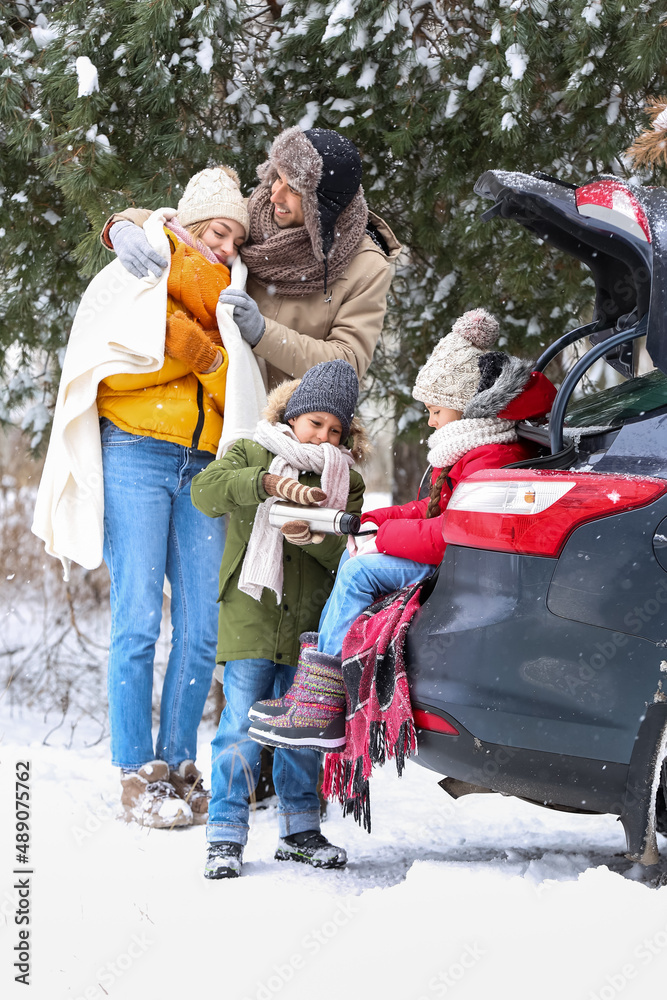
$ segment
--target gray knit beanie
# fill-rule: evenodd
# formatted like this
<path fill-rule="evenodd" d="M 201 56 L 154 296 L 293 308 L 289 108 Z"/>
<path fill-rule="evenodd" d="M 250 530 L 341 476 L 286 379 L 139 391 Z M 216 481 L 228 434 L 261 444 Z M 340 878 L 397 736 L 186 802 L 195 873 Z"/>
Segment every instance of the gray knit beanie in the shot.
<path fill-rule="evenodd" d="M 184 227 L 213 218 L 224 218 L 237 221 L 243 228 L 246 240 L 249 232 L 249 218 L 245 198 L 241 195 L 239 177 L 232 168 L 225 166 L 204 169 L 192 177 L 188 183 L 177 207 L 177 220 Z"/>
<path fill-rule="evenodd" d="M 450 333 L 441 339 L 418 374 L 412 394 L 414 398 L 426 404 L 450 408 L 463 412 L 477 392 L 480 381 L 479 358 L 495 343 L 499 330 L 498 320 L 483 308 L 477 308 L 462 315 L 454 324 Z"/>
<path fill-rule="evenodd" d="M 334 360 L 318 364 L 306 372 L 287 404 L 284 415 L 285 423 L 305 413 L 318 412 L 331 413 L 340 420 L 342 427 L 342 442 L 348 438 L 359 391 L 358 379 L 354 369 L 348 362 L 341 360 Z"/>

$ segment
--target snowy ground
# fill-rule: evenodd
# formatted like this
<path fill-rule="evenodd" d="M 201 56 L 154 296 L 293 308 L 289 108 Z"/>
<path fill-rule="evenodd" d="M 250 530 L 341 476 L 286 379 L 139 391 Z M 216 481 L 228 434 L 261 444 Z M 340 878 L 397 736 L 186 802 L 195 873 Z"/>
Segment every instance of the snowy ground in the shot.
<path fill-rule="evenodd" d="M 317 872 L 300 865 L 274 862 L 276 819 L 273 807 L 255 812 L 242 879 L 211 883 L 203 880 L 204 828 L 152 832 L 117 822 L 118 778 L 109 764 L 107 741 L 86 748 L 86 732 L 78 725 L 71 747 L 63 728 L 41 744 L 51 725 L 38 716 L 12 714 L 0 704 L 0 859 L 0 996 L 53 1000 L 69 998 L 135 1000 L 197 996 L 235 1000 L 329 1000 L 360 995 L 406 1000 L 511 998 L 517 1000 L 645 998 L 663 995 L 667 972 L 667 887 L 656 888 L 656 869 L 642 870 L 623 860 L 623 833 L 617 820 L 555 813 L 501 796 L 470 797 L 454 802 L 436 785 L 436 776 L 412 763 L 399 781 L 391 764 L 372 777 L 374 833 L 369 836 L 331 805 L 324 832 L 349 850 L 350 863 L 343 872 Z M 14 872 L 13 786 L 16 762 L 28 759 L 32 767 L 30 914 L 31 985 L 28 991 L 12 981 L 20 928 L 13 918 L 19 904 Z M 208 772 L 208 732 L 202 733 L 200 767 Z"/>

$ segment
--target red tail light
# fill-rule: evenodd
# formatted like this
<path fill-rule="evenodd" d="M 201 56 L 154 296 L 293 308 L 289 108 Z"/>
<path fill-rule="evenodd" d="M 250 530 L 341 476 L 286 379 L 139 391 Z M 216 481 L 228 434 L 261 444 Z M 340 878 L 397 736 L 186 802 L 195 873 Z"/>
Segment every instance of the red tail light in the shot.
<path fill-rule="evenodd" d="M 615 226 L 646 242 L 651 242 L 650 229 L 646 215 L 640 203 L 624 183 L 608 178 L 603 180 L 595 181 L 578 188 L 575 195 L 578 210 L 581 215 L 596 218 Z"/>
<path fill-rule="evenodd" d="M 645 506 L 667 491 L 667 483 L 663 480 L 611 474 L 499 469 L 476 472 L 456 487 L 443 518 L 443 536 L 447 543 L 472 547 L 557 558 L 570 534 L 581 524 L 614 514 Z"/>
<path fill-rule="evenodd" d="M 460 735 L 458 730 L 446 720 L 440 716 L 428 711 L 420 709 L 413 709 L 413 715 L 414 721 L 417 728 L 453 736 Z"/>

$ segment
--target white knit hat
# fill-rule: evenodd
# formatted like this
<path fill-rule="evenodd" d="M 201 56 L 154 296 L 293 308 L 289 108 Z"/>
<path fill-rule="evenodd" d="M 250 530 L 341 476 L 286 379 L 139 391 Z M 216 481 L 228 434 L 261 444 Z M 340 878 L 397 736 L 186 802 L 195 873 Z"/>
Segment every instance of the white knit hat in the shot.
<path fill-rule="evenodd" d="M 477 391 L 480 381 L 479 357 L 495 343 L 500 327 L 495 317 L 481 307 L 467 312 L 455 322 L 450 333 L 441 339 L 418 374 L 412 395 L 416 399 L 429 405 L 440 406 L 463 411 Z"/>
<path fill-rule="evenodd" d="M 191 178 L 177 206 L 177 218 L 179 223 L 185 227 L 198 222 L 214 218 L 225 218 L 237 221 L 244 229 L 245 239 L 249 231 L 249 220 L 246 202 L 241 193 L 239 179 L 234 169 L 225 166 L 204 169 Z"/>

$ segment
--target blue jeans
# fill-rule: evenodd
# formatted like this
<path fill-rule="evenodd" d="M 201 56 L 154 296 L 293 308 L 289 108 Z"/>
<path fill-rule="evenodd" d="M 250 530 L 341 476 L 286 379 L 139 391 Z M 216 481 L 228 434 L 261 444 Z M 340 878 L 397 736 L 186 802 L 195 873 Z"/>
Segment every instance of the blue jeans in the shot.
<path fill-rule="evenodd" d="M 341 558 L 334 586 L 320 618 L 318 650 L 332 655 L 341 656 L 344 637 L 355 619 L 379 597 L 424 579 L 434 570 L 435 566 L 380 553 L 350 557 L 346 550 Z"/>
<path fill-rule="evenodd" d="M 254 702 L 273 697 L 279 697 L 291 686 L 296 668 L 265 659 L 241 659 L 226 662 L 224 674 L 224 690 L 227 703 L 223 711 L 218 730 L 212 744 L 212 771 L 207 838 L 208 842 L 231 841 L 242 844 L 247 842 L 249 823 L 249 799 L 259 779 L 261 745 L 247 736 L 250 723 L 247 713 Z M 320 808 L 317 790 L 321 754 L 313 749 L 279 749 L 274 750 L 273 777 L 279 801 L 279 836 L 284 836 L 320 828 Z"/>
<path fill-rule="evenodd" d="M 104 481 L 104 556 L 111 579 L 111 632 L 108 673 L 108 690 L 112 762 L 123 768 L 138 768 L 154 758 L 164 760 L 174 769 L 185 759 L 196 759 L 196 735 L 215 667 L 218 579 L 225 529 L 223 519 L 210 519 L 193 507 L 190 497 L 190 480 L 214 459 L 211 454 L 158 439 L 126 433 L 104 418 L 101 422 Z M 172 645 L 162 691 L 159 731 L 154 749 L 152 734 L 152 694 L 155 647 L 160 631 L 164 575 L 171 584 Z"/>

